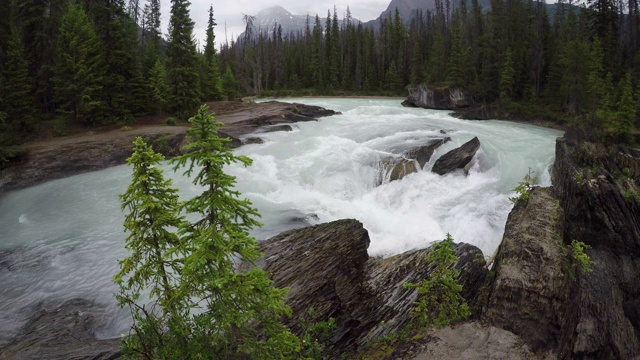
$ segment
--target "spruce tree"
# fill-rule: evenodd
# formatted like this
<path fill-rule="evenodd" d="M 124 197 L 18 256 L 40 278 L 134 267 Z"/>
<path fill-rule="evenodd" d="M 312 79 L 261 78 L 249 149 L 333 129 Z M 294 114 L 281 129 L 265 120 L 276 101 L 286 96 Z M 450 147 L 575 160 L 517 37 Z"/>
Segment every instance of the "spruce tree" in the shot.
<path fill-rule="evenodd" d="M 200 100 L 198 69 L 199 65 L 196 48 L 193 38 L 194 22 L 190 19 L 189 10 L 190 1 L 186 0 L 172 0 L 171 14 L 169 26 L 169 41 L 167 49 L 167 60 L 166 67 L 168 78 L 169 95 L 168 102 L 168 109 L 182 120 L 186 120 L 195 112 Z"/>
<path fill-rule="evenodd" d="M 222 85 L 223 91 L 228 101 L 229 100 L 235 100 L 237 93 L 237 86 L 235 78 L 233 73 L 229 65 L 227 65 L 225 73 L 222 80 Z"/>
<path fill-rule="evenodd" d="M 173 159 L 174 170 L 186 168 L 185 175 L 192 177 L 194 185 L 204 188 L 203 193 L 188 200 L 182 206 L 187 215 L 195 218 L 188 226 L 179 228 L 186 256 L 180 276 L 183 280 L 181 289 L 201 301 L 200 305 L 203 312 L 195 316 L 193 338 L 197 342 L 201 339 L 203 346 L 213 346 L 216 358 L 231 358 L 245 353 L 255 359 L 282 358 L 299 351 L 299 342 L 280 321 L 281 317 L 290 314 L 290 309 L 284 305 L 285 290 L 274 288 L 264 271 L 255 267 L 255 261 L 261 257 L 256 240 L 247 233 L 254 227 L 260 225 L 255 218 L 259 215 L 249 201 L 239 199 L 240 193 L 234 189 L 235 177 L 225 174 L 223 170 L 224 165 L 238 162 L 246 166 L 251 164 L 251 160 L 243 156 L 235 156 L 227 146 L 229 139 L 218 137 L 217 130 L 222 124 L 214 121 L 206 106 L 202 106 L 190 121 L 192 125 L 187 134 L 194 142 L 186 146 L 187 154 Z M 236 260 L 252 265 L 249 271 L 236 270 Z"/>
<path fill-rule="evenodd" d="M 58 55 L 55 65 L 53 78 L 55 99 L 58 105 L 58 111 L 72 121 L 80 123 L 94 125 L 101 122 L 100 114 L 98 110 L 102 108 L 103 104 L 100 97 L 102 89 L 103 78 L 100 45 L 99 41 L 86 15 L 81 6 L 75 3 L 70 3 L 64 16 L 59 30 L 57 51 Z"/>
<path fill-rule="evenodd" d="M 31 93 L 31 79 L 28 75 L 28 66 L 20 33 L 16 27 L 12 27 L 10 36 L 7 47 L 7 59 L 5 64 L 3 73 L 4 79 L 1 86 L 0 93 L 3 99 L 3 109 L 6 114 L 6 128 L 14 135 L 9 138 L 15 141 L 20 137 L 31 131 L 35 121 L 34 116 L 35 101 Z"/>
<path fill-rule="evenodd" d="M 156 62 L 150 72 L 149 79 L 149 92 L 151 96 L 152 103 L 155 104 L 155 109 L 157 113 L 163 110 L 166 104 L 168 95 L 168 89 L 166 83 L 166 76 L 164 66 L 160 60 L 156 60 Z"/>
<path fill-rule="evenodd" d="M 214 27 L 217 25 L 213 16 L 213 8 L 211 5 L 209 12 L 208 24 L 206 34 L 206 42 L 204 51 L 203 72 L 204 76 L 202 78 L 202 93 L 205 100 L 220 100 L 222 97 L 222 82 L 220 74 L 215 46 L 215 40 Z"/>
<path fill-rule="evenodd" d="M 515 79 L 514 80 L 515 72 L 513 66 L 511 51 L 509 48 L 505 53 L 504 57 L 500 79 L 499 87 L 500 91 L 500 101 L 507 102 L 512 100 L 512 96 Z"/>
<path fill-rule="evenodd" d="M 158 166 L 163 159 L 162 155 L 155 153 L 140 137 L 134 143 L 134 152 L 127 162 L 133 168 L 132 181 L 125 194 L 120 195 L 123 210 L 128 210 L 124 223 L 125 230 L 128 234 L 125 246 L 130 253 L 128 257 L 119 261 L 120 270 L 113 280 L 121 289 L 116 296 L 120 307 L 129 307 L 133 317 L 132 333 L 127 337 L 123 338 L 122 349 L 125 356 L 148 359 L 164 359 L 176 357 L 186 358 L 189 339 L 186 325 L 189 317 L 190 301 L 180 290 L 180 276 L 183 266 L 180 247 L 180 239 L 173 229 L 179 227 L 185 220 L 179 216 L 178 190 L 171 187 L 171 180 L 166 180 Z M 149 302 L 140 300 L 145 293 L 149 293 Z M 139 303 L 151 303 L 150 308 Z"/>
<path fill-rule="evenodd" d="M 620 81 L 619 87 L 621 90 L 621 97 L 617 104 L 617 111 L 613 120 L 612 118 L 610 132 L 616 142 L 628 143 L 632 142 L 632 137 L 631 133 L 636 119 L 636 108 L 638 99 L 634 100 L 633 87 L 632 81 L 630 73 L 627 73 L 624 78 Z"/>

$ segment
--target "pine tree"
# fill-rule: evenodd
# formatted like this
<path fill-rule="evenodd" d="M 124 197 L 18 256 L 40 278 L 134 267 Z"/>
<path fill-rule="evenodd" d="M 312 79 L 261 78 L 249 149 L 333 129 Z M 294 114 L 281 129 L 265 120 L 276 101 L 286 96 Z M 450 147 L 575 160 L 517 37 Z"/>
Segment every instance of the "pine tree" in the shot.
<path fill-rule="evenodd" d="M 222 85 L 223 91 L 228 101 L 229 100 L 235 100 L 237 93 L 237 86 L 235 78 L 230 66 L 227 65 L 225 73 L 222 80 Z"/>
<path fill-rule="evenodd" d="M 98 110 L 104 106 L 100 98 L 103 78 L 100 51 L 100 43 L 88 19 L 81 6 L 74 3 L 70 3 L 63 18 L 58 37 L 58 54 L 54 71 L 54 93 L 59 112 L 67 115 L 70 121 L 93 125 L 102 122 Z"/>
<path fill-rule="evenodd" d="M 23 45 L 20 34 L 16 27 L 12 27 L 10 36 L 7 47 L 7 60 L 5 64 L 3 74 L 4 80 L 0 89 L 0 93 L 3 99 L 3 109 L 6 114 L 6 127 L 13 136 L 7 137 L 15 141 L 32 130 L 35 121 L 34 116 L 35 101 L 31 93 L 31 85 L 32 81 L 28 75 L 28 66 Z"/>
<path fill-rule="evenodd" d="M 196 48 L 193 38 L 193 30 L 194 24 L 189 15 L 189 8 L 190 2 L 186 0 L 172 0 L 171 15 L 169 29 L 170 36 L 167 51 L 167 62 L 166 67 L 168 78 L 169 95 L 168 106 L 169 111 L 177 115 L 180 119 L 185 120 L 194 113 L 200 101 L 198 70 L 198 60 Z"/>
<path fill-rule="evenodd" d="M 200 306 L 203 312 L 195 317 L 192 341 L 215 348 L 210 354 L 218 358 L 231 358 L 243 353 L 257 359 L 282 358 L 299 351 L 299 342 L 280 321 L 281 316 L 290 315 L 290 309 L 284 305 L 284 297 L 287 291 L 273 287 L 265 272 L 255 267 L 256 260 L 261 257 L 256 240 L 248 235 L 248 231 L 259 224 L 255 219 L 258 214 L 249 201 L 239 199 L 240 193 L 234 189 L 235 177 L 223 173 L 223 166 L 238 162 L 246 166 L 251 164 L 251 160 L 243 156 L 235 156 L 227 146 L 229 139 L 217 137 L 217 129 L 223 124 L 215 122 L 204 105 L 190 121 L 192 125 L 187 133 L 194 142 L 186 146 L 187 154 L 173 159 L 174 169 L 187 168 L 185 175 L 192 177 L 194 185 L 204 188 L 203 193 L 188 200 L 182 206 L 187 215 L 196 218 L 189 225 L 179 229 L 186 256 L 181 273 L 183 289 L 194 298 L 201 299 Z M 248 271 L 238 271 L 235 266 L 237 260 L 254 266 Z"/>
<path fill-rule="evenodd" d="M 454 20 L 452 25 L 451 44 L 451 50 L 447 66 L 447 82 L 453 85 L 464 85 L 464 52 L 462 48 L 461 30 L 462 24 L 460 19 L 460 15 L 456 12 L 454 15 Z"/>
<path fill-rule="evenodd" d="M 214 27 L 217 25 L 213 16 L 213 7 L 211 6 L 209 10 L 208 26 L 206 33 L 206 42 L 204 52 L 203 70 L 204 74 L 202 78 L 202 93 L 205 100 L 220 100 L 222 97 L 222 86 L 215 46 L 215 40 Z"/>
<path fill-rule="evenodd" d="M 515 74 L 511 53 L 510 49 L 505 52 L 500 79 L 499 87 L 500 91 L 500 101 L 507 102 L 512 100 L 512 96 L 515 80 L 514 78 Z"/>
<path fill-rule="evenodd" d="M 619 87 L 621 90 L 621 97 L 617 104 L 617 111 L 614 118 L 611 122 L 610 127 L 610 132 L 613 138 L 616 142 L 631 143 L 633 139 L 631 134 L 637 114 L 636 112 L 637 100 L 634 100 L 633 87 L 632 81 L 630 73 L 627 73 L 624 78 L 620 81 Z"/>
<path fill-rule="evenodd" d="M 178 227 L 185 221 L 179 214 L 178 190 L 171 187 L 172 181 L 164 179 L 163 171 L 157 168 L 164 156 L 155 153 L 141 138 L 136 138 L 133 154 L 126 162 L 133 167 L 132 181 L 125 194 L 120 195 L 123 210 L 128 210 L 124 223 L 125 229 L 128 233 L 125 246 L 131 255 L 119 261 L 120 270 L 113 280 L 120 286 L 120 292 L 116 296 L 119 306 L 130 308 L 134 321 L 131 336 L 123 339 L 122 349 L 125 356 L 151 359 L 187 356 L 182 352 L 188 343 L 188 333 L 177 330 L 185 330 L 185 320 L 188 316 L 190 303 L 180 292 L 180 274 L 183 267 L 181 256 L 180 239 L 173 229 Z M 139 306 L 141 295 L 149 290 L 151 307 Z"/>
<path fill-rule="evenodd" d="M 131 120 L 133 110 L 143 111 L 134 108 L 141 107 L 135 103 L 139 100 L 134 92 L 139 94 L 141 89 L 140 79 L 136 79 L 136 75 L 139 70 L 139 63 L 137 57 L 138 52 L 132 50 L 137 49 L 138 26 L 126 13 L 124 0 L 111 0 L 107 1 L 92 1 L 89 6 L 97 36 L 101 39 L 102 49 L 102 60 L 104 68 L 104 74 L 101 94 L 104 105 L 104 117 L 108 123 L 127 122 Z"/>
<path fill-rule="evenodd" d="M 158 112 L 163 110 L 166 104 L 168 95 L 168 89 L 166 83 L 166 76 L 164 67 L 161 61 L 157 60 L 154 66 L 151 70 L 149 78 L 149 91 L 151 95 L 151 99 L 153 104 L 155 104 L 155 110 Z"/>

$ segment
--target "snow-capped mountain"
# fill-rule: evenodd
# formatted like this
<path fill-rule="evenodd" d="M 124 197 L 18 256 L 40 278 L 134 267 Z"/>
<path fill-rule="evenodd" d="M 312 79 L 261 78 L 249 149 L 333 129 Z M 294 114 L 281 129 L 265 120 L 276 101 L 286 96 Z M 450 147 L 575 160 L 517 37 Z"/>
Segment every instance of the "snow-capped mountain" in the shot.
<path fill-rule="evenodd" d="M 282 27 L 282 32 L 283 36 L 293 32 L 301 31 L 304 32 L 307 24 L 307 17 L 309 18 L 308 22 L 311 30 L 313 28 L 315 21 L 315 14 L 301 15 L 295 15 L 280 6 L 273 6 L 260 11 L 255 16 L 253 23 L 253 34 L 264 33 L 271 35 L 275 27 L 279 25 Z M 326 17 L 326 15 L 319 15 L 324 28 Z M 341 18 L 338 22 L 340 27 L 344 24 Z M 239 37 L 240 40 L 245 36 L 243 32 Z M 358 23 L 358 20 L 352 19 L 353 23 Z"/>

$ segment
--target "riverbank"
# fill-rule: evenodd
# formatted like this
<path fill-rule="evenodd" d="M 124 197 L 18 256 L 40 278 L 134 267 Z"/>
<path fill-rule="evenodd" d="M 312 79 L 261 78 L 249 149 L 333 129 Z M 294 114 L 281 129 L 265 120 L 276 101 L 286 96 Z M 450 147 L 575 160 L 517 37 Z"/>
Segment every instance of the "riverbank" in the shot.
<path fill-rule="evenodd" d="M 168 126 L 164 117 L 144 118 L 137 123 L 119 128 L 110 127 L 86 129 L 69 136 L 40 139 L 20 146 L 26 152 L 19 162 L 0 171 L 0 193 L 32 186 L 48 181 L 124 164 L 131 153 L 132 143 L 137 137 L 142 137 L 158 151 L 169 158 L 180 154 L 189 124 L 181 122 L 175 126 Z M 287 130 L 287 128 L 276 128 L 277 125 L 302 121 L 314 121 L 321 117 L 336 114 L 334 111 L 315 106 L 276 102 L 249 103 L 224 101 L 207 103 L 217 120 L 225 125 L 220 128 L 220 135 L 231 138 L 233 148 L 243 144 L 243 136 L 263 128 L 267 131 Z M 255 138 L 248 141 L 260 141 Z"/>

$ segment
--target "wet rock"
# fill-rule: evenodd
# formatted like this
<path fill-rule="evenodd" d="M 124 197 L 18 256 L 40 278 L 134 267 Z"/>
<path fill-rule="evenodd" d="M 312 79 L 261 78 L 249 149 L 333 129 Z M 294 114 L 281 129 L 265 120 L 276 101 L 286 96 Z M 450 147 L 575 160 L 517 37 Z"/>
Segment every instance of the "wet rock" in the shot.
<path fill-rule="evenodd" d="M 381 165 L 381 176 L 380 183 L 382 183 L 386 180 L 391 181 L 399 180 L 412 173 L 417 172 L 417 168 L 414 161 L 401 157 L 389 157 L 382 160 Z"/>
<path fill-rule="evenodd" d="M 446 138 L 430 140 L 426 145 L 420 147 L 409 151 L 404 154 L 408 159 L 415 159 L 418 163 L 421 170 L 425 165 L 431 158 L 436 149 L 437 149 L 444 144 L 450 141 L 452 139 L 449 137 L 444 137 Z"/>
<path fill-rule="evenodd" d="M 251 137 L 244 139 L 242 142 L 243 145 L 250 144 L 263 144 L 264 142 L 265 141 L 261 138 L 257 137 Z"/>
<path fill-rule="evenodd" d="M 271 132 L 275 132 L 282 131 L 289 132 L 293 130 L 292 126 L 288 125 L 284 124 L 286 125 L 276 125 L 265 127 L 260 130 L 260 132 L 266 133 Z"/>
<path fill-rule="evenodd" d="M 406 104 L 402 103 L 405 107 L 411 104 L 416 107 L 434 109 L 449 110 L 461 108 L 465 108 L 473 104 L 473 100 L 471 94 L 466 90 L 459 87 L 441 86 L 432 85 L 422 84 L 410 86 L 408 90 L 409 94 L 406 100 Z"/>
<path fill-rule="evenodd" d="M 100 309 L 87 300 L 75 299 L 66 302 L 60 306 L 50 307 L 44 304 L 38 305 L 34 313 L 15 339 L 4 347 L 0 348 L 0 357 L 7 360 L 38 359 L 56 360 L 77 359 L 117 359 L 121 356 L 119 348 L 120 339 L 102 340 L 97 340 L 93 332 L 96 325 L 96 318 Z"/>
<path fill-rule="evenodd" d="M 475 137 L 474 138 L 460 147 L 450 151 L 435 161 L 432 171 L 440 175 L 443 175 L 460 168 L 464 168 L 472 159 L 475 154 L 480 147 L 479 138 Z"/>
<path fill-rule="evenodd" d="M 405 281 L 418 282 L 427 277 L 434 267 L 425 260 L 429 249 L 412 251 L 386 259 L 368 257 L 369 236 L 361 223 L 355 220 L 341 220 L 329 223 L 283 233 L 260 244 L 265 257 L 261 265 L 272 277 L 276 286 L 291 288 L 286 301 L 292 308 L 294 316 L 286 321 L 298 332 L 300 320 L 306 317 L 312 322 L 325 321 L 332 316 L 337 321 L 337 329 L 331 333 L 330 347 L 336 354 L 359 348 L 371 340 L 388 334 L 404 326 L 410 319 L 409 315 L 417 296 L 415 290 L 402 288 Z M 455 266 L 460 270 L 460 280 L 464 285 L 464 296 L 472 307 L 476 302 L 480 288 L 486 275 L 483 261 L 474 261 L 481 252 L 471 245 L 457 244 L 459 260 Z M 313 317 L 308 318 L 308 310 L 315 309 Z"/>

